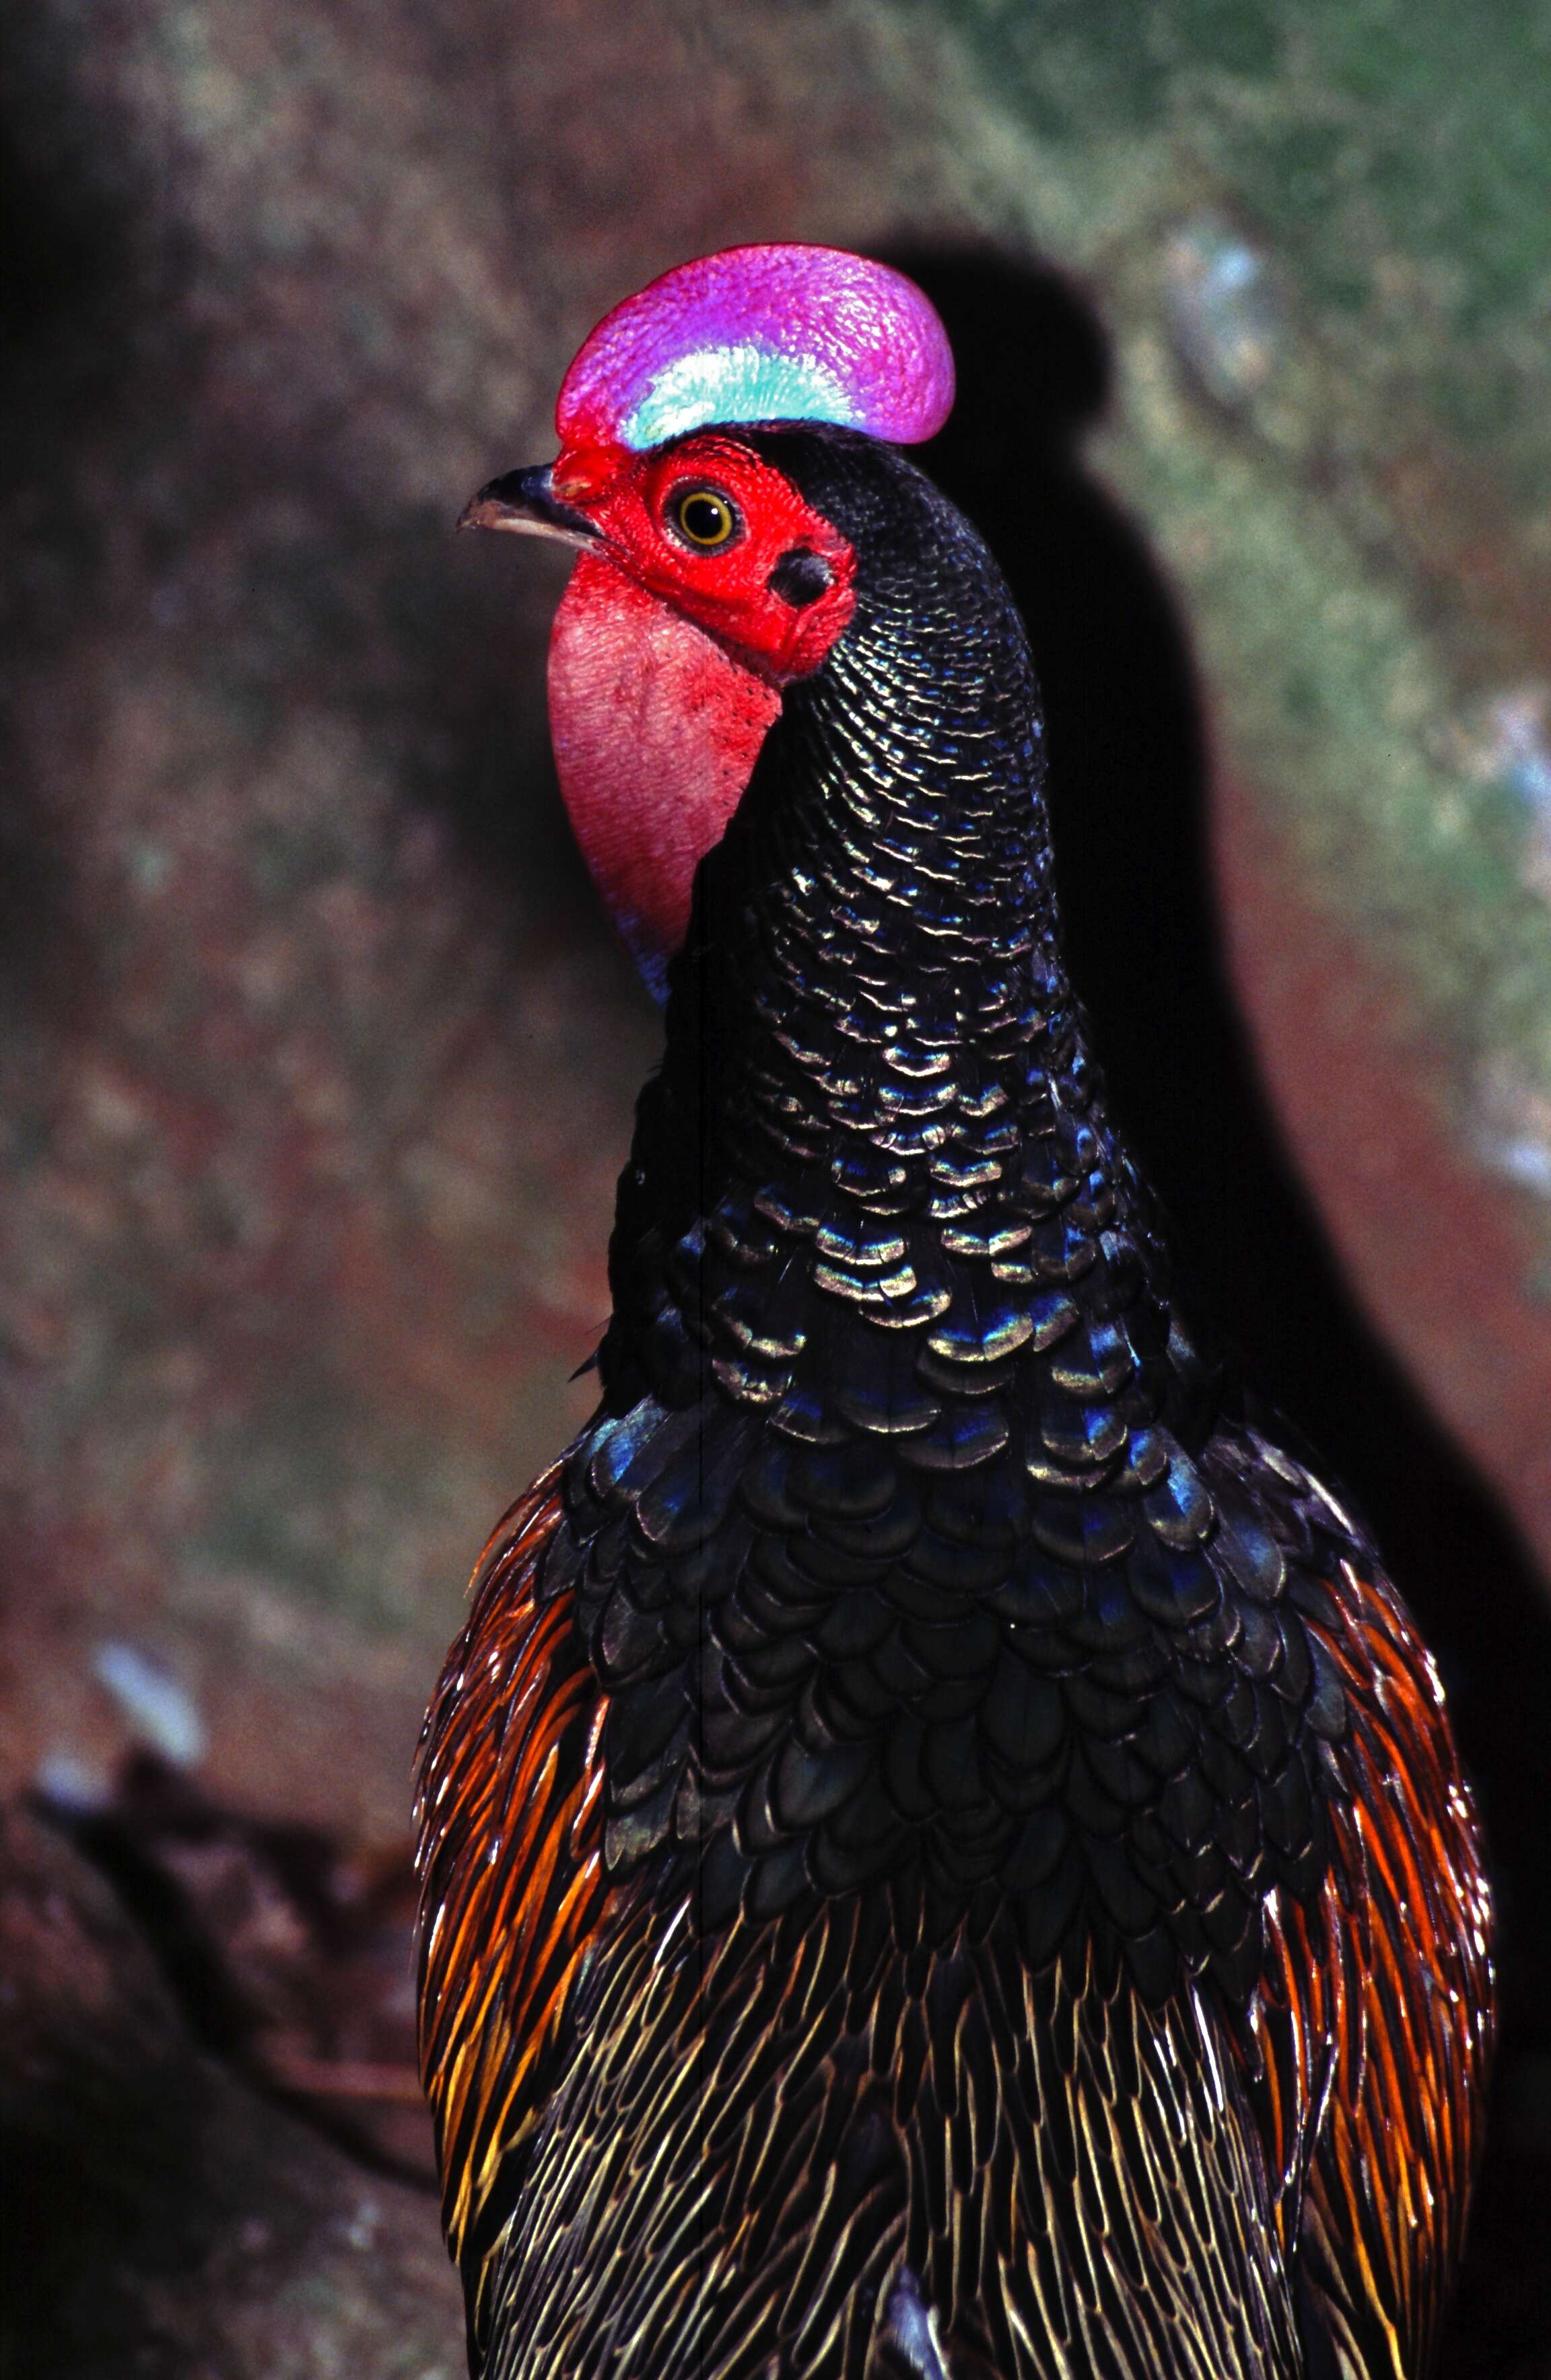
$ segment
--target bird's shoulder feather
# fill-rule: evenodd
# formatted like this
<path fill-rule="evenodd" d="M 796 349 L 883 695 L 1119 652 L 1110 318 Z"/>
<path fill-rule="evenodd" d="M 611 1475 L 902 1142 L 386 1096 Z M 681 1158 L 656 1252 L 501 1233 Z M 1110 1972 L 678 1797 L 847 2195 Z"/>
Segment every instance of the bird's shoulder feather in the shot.
<path fill-rule="evenodd" d="M 476 1568 L 471 1617 L 451 1652 L 422 1736 L 417 1811 L 421 1879 L 421 2019 L 422 2075 L 437 2122 L 448 2241 L 466 2276 L 471 2335 L 479 2333 L 492 2186 L 537 2119 L 548 2095 L 549 2067 L 570 1997 L 610 1898 L 602 1855 L 600 1732 L 605 1702 L 576 1628 L 568 1596 L 540 1593 L 537 1568 L 558 1521 L 557 1474 L 544 1474 L 499 1524 Z"/>
<path fill-rule="evenodd" d="M 1344 1692 L 1349 1724 L 1332 1762 L 1331 1857 L 1317 1895 L 1303 1902 L 1275 1893 L 1266 1903 L 1264 1967 L 1242 2038 L 1288 2252 L 1299 2234 L 1310 2313 L 1330 2338 L 1337 2370 L 1371 2380 L 1401 2380 L 1430 2368 L 1443 2305 L 1460 2255 L 1484 2110 L 1493 2022 L 1491 1916 L 1480 1839 L 1432 1661 L 1383 1572 L 1345 1561 L 1330 1583 L 1336 1625 L 1314 1624 Z"/>

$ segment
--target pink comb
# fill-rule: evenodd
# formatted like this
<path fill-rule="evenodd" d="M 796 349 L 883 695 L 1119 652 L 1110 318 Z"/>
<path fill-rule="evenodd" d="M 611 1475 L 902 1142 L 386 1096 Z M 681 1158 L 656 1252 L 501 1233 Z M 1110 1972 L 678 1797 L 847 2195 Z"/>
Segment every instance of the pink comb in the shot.
<path fill-rule="evenodd" d="M 566 446 L 620 443 L 637 452 L 709 424 L 813 419 L 852 428 L 890 443 L 912 444 L 931 437 L 945 422 L 953 402 L 955 368 L 944 326 L 921 289 L 890 267 L 837 249 L 802 243 L 732 248 L 672 269 L 607 314 L 581 347 L 565 377 L 556 407 L 556 427 Z"/>

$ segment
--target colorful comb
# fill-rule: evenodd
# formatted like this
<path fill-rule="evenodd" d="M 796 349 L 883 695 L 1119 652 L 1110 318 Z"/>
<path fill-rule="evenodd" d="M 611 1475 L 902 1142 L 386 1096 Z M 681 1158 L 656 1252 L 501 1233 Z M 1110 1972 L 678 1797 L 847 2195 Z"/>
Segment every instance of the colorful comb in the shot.
<path fill-rule="evenodd" d="M 614 443 L 639 451 L 712 424 L 807 420 L 853 428 L 892 443 L 913 444 L 931 437 L 945 422 L 954 399 L 954 367 L 946 334 L 928 298 L 909 279 L 885 265 L 837 249 L 802 243 L 731 248 L 672 269 L 612 310 L 590 334 L 566 375 L 556 405 L 556 427 L 567 447 Z"/>

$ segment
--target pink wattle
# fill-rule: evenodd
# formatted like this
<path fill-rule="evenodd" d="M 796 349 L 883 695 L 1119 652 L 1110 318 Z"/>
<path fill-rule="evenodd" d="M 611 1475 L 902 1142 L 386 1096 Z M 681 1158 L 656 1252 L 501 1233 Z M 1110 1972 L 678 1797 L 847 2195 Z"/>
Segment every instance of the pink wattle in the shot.
<path fill-rule="evenodd" d="M 686 936 L 694 873 L 702 856 L 719 840 L 749 780 L 763 740 L 781 708 L 779 690 L 740 665 L 700 629 L 605 560 L 582 554 L 556 613 L 550 648 L 548 700 L 559 783 L 580 846 L 601 893 L 649 985 L 662 997 L 667 963 Z"/>

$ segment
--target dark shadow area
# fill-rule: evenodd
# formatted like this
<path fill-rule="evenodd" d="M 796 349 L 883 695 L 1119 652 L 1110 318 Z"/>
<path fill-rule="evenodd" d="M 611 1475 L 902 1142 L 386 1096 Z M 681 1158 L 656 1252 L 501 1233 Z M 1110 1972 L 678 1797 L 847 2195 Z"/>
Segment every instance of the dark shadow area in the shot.
<path fill-rule="evenodd" d="M 31 1813 L 57 1830 L 111 1888 L 195 2044 L 270 2102 L 287 2108 L 360 2166 L 422 2191 L 435 2190 L 428 2116 L 419 2096 L 409 1993 L 417 1893 L 408 1850 L 362 1864 L 340 1842 L 310 1825 L 266 1820 L 214 1802 L 194 1779 L 145 1751 L 128 1760 L 107 1803 L 80 1811 L 35 1795 Z"/>
<path fill-rule="evenodd" d="M 101 574 L 114 524 L 82 503 L 72 467 L 77 450 L 129 409 L 134 376 L 160 335 L 146 326 L 169 319 L 177 277 L 170 251 L 153 275 L 143 250 L 141 209 L 128 201 L 116 145 L 69 100 L 28 5 L 0 18 L 0 750 L 6 765 L 0 800 L 0 1011 L 8 1032 L 42 1005 L 62 1014 L 96 962 L 68 915 L 67 859 L 18 750 L 18 699 L 34 673 L 70 634 Z"/>
<path fill-rule="evenodd" d="M 1551 2293 L 1543 2211 L 1551 2195 L 1551 1900 L 1546 1889 L 1545 1815 L 1551 1800 L 1551 1605 L 1514 1527 L 1363 1319 L 1271 1119 L 1224 961 L 1210 860 L 1207 770 L 1201 705 L 1187 639 L 1168 590 L 1138 530 L 1080 464 L 1077 441 L 1105 405 L 1110 378 L 1105 335 L 1082 295 L 1048 269 L 984 253 L 895 252 L 941 310 L 959 365 L 959 400 L 947 427 L 922 456 L 926 468 L 979 526 L 1002 564 L 1027 624 L 1048 709 L 1053 828 L 1069 960 L 1119 1116 L 1167 1209 L 1194 1309 L 1316 1450 L 1371 1524 L 1438 1661 L 1485 1815 L 1499 1903 L 1505 2028 L 1497 2098 L 1469 2261 L 1441 2369 L 1449 2377 L 1543 2374 L 1551 2351 Z"/>
<path fill-rule="evenodd" d="M 114 370 L 112 344 L 90 334 L 121 312 L 114 293 L 121 292 L 129 261 L 122 218 L 81 197 L 79 188 L 43 176 L 19 138 L 17 122 L 7 115 L 0 115 L 0 330 L 13 373 L 18 369 L 18 349 L 56 348 L 67 331 L 73 343 L 83 326 L 90 335 L 81 346 L 93 356 L 97 374 L 105 380 Z M 6 469 L 14 468 L 15 457 L 6 455 Z"/>
<path fill-rule="evenodd" d="M 164 342 L 178 280 L 177 265 L 165 236 L 153 270 L 144 227 L 144 209 L 129 197 L 128 160 L 106 126 L 79 106 L 47 34 L 25 0 L 0 23 L 0 502 L 24 489 L 41 514 L 55 492 L 49 466 L 86 420 L 112 411 L 143 353 Z"/>

